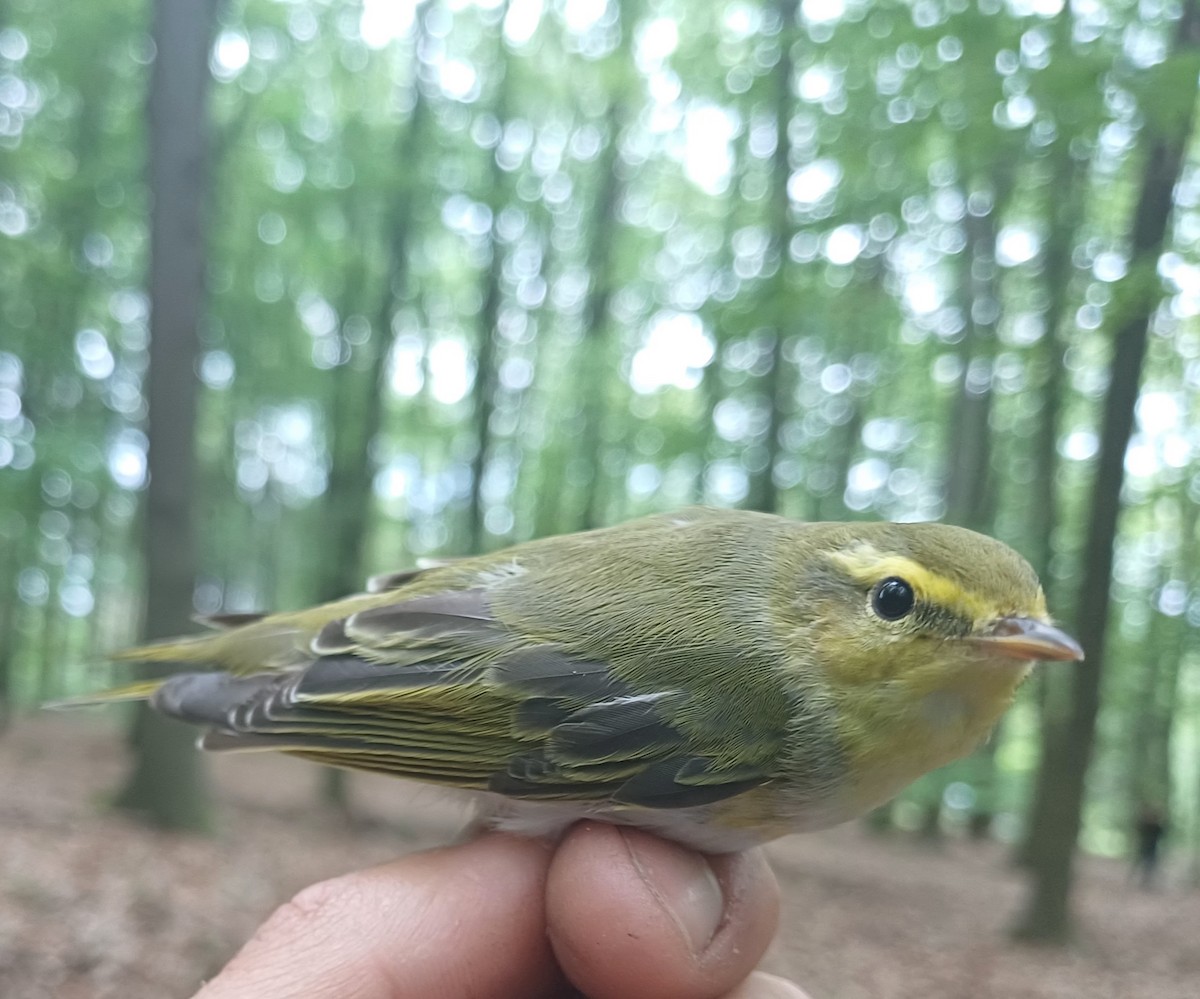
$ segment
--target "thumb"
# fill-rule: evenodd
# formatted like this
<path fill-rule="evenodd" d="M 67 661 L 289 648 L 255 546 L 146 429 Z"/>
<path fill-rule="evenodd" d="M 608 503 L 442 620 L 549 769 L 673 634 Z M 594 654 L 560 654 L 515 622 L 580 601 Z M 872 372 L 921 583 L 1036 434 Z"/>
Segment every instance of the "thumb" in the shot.
<path fill-rule="evenodd" d="M 779 905 L 778 887 L 760 851 L 709 857 L 635 829 L 585 822 L 573 828 L 563 840 L 550 866 L 546 897 L 548 932 L 558 962 L 573 984 L 592 999 L 672 999 L 714 999 L 731 991 L 749 976 L 769 944 L 776 928 Z"/>

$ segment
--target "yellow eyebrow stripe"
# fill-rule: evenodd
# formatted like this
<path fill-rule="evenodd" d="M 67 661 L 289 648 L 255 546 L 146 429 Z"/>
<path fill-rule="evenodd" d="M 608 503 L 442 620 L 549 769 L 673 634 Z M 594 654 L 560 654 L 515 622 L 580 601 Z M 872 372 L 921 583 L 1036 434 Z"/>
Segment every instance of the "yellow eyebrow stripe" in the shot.
<path fill-rule="evenodd" d="M 956 611 L 974 621 L 980 621 L 995 614 L 996 609 L 952 580 L 928 569 L 911 559 L 900 555 L 883 553 L 869 545 L 860 545 L 851 549 L 835 553 L 830 557 L 854 579 L 866 586 L 872 586 L 886 578 L 894 576 L 903 579 L 913 587 L 917 600 Z"/>

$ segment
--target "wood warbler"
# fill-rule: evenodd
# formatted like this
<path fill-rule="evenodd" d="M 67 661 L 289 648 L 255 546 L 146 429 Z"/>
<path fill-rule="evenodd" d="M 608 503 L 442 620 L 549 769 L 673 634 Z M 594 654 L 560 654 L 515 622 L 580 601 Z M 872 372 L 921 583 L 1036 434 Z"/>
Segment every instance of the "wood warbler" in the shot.
<path fill-rule="evenodd" d="M 276 750 L 329 764 L 399 776 L 476 793 L 491 825 L 540 835 L 584 816 L 637 825 L 701 850 L 720 852 L 744 848 L 790 832 L 827 826 L 862 815 L 922 774 L 970 751 L 987 735 L 1036 659 L 1081 660 L 1080 646 L 1050 622 L 1036 574 L 1014 550 L 971 531 L 939 524 L 799 523 L 768 514 L 691 508 L 600 530 L 527 542 L 492 554 L 372 579 L 365 593 L 299 612 L 211 619 L 225 631 L 128 650 L 114 658 L 198 668 L 83 699 L 83 703 L 144 698 L 166 715 L 207 726 L 199 744 L 210 750 Z"/>

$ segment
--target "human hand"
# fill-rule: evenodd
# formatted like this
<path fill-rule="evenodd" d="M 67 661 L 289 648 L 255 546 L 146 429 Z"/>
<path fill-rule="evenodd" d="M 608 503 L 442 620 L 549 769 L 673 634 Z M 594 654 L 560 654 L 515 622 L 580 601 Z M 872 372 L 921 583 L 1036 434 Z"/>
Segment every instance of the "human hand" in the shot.
<path fill-rule="evenodd" d="M 638 830 L 581 822 L 555 844 L 491 833 L 465 844 L 421 853 L 311 886 L 275 912 L 225 968 L 194 999 L 464 999 L 470 995 L 495 999 L 579 996 L 620 999 L 806 999 L 803 992 L 781 979 L 752 972 L 777 929 L 778 885 L 759 851 L 708 858 Z"/>

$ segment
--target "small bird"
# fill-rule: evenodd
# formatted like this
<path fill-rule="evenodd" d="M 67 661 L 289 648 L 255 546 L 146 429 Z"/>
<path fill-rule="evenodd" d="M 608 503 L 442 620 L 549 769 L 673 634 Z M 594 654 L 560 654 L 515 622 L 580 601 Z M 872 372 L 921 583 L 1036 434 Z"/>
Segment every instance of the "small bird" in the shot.
<path fill-rule="evenodd" d="M 327 764 L 413 779 L 473 794 L 488 825 L 541 836 L 584 817 L 638 826 L 706 852 L 726 852 L 851 819 L 888 800 L 917 777 L 970 751 L 987 736 L 1035 660 L 1082 660 L 1081 646 L 1051 622 L 1036 574 L 1009 546 L 965 529 L 930 523 L 802 523 L 762 513 L 694 508 L 582 533 L 530 541 L 495 553 L 373 578 L 364 593 L 302 611 L 211 619 L 224 631 L 127 650 L 115 659 L 168 664 L 189 670 L 83 699 L 87 703 L 144 698 L 164 714 L 206 727 L 199 744 L 210 751 L 275 750 Z"/>

